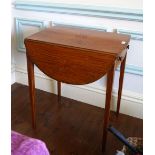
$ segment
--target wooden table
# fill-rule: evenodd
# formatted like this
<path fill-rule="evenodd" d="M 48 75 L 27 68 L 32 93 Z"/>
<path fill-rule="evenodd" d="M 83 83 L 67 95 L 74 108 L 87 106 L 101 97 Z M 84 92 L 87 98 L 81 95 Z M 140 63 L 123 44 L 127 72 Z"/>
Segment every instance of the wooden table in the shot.
<path fill-rule="evenodd" d="M 106 95 L 105 108 L 103 128 L 103 140 L 102 147 L 104 151 L 106 142 L 107 134 L 107 127 L 109 122 L 110 108 L 110 104 L 111 100 L 114 75 L 115 68 L 121 63 L 120 71 L 119 88 L 118 93 L 117 110 L 117 114 L 119 114 L 120 104 L 122 89 L 127 50 L 129 46 L 130 36 L 126 35 L 109 32 L 105 32 L 90 30 L 81 29 L 58 26 L 53 26 L 55 27 L 45 29 L 29 37 L 24 40 L 26 48 L 27 62 L 30 95 L 32 110 L 32 121 L 34 129 L 36 125 L 35 90 L 34 69 L 34 64 L 43 72 L 50 77 L 58 81 L 58 98 L 60 102 L 61 90 L 61 82 L 69 84 L 81 85 L 91 83 L 99 79 L 107 73 L 107 84 Z"/>

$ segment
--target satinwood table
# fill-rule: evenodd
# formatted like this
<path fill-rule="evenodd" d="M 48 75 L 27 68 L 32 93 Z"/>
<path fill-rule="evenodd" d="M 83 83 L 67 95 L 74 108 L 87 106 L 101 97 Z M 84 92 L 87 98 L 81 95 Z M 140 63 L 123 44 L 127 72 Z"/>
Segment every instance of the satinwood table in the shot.
<path fill-rule="evenodd" d="M 117 109 L 117 114 L 119 114 L 120 104 L 124 74 L 127 52 L 129 46 L 130 36 L 111 32 L 106 32 L 76 28 L 67 27 L 61 26 L 53 26 L 53 27 L 45 29 L 26 38 L 24 41 L 26 48 L 27 64 L 29 85 L 30 97 L 32 109 L 32 122 L 34 129 L 36 125 L 35 90 L 34 69 L 34 64 L 44 73 L 48 76 L 57 81 L 58 91 L 58 99 L 60 102 L 61 90 L 61 82 L 69 84 L 80 85 L 91 83 L 99 79 L 107 73 L 107 79 L 106 96 L 104 117 L 103 130 L 103 139 L 102 146 L 104 151 L 106 142 L 107 134 L 107 128 L 109 121 L 110 109 L 110 105 L 112 93 L 112 89 L 115 69 L 120 63 L 120 73 L 118 94 Z"/>

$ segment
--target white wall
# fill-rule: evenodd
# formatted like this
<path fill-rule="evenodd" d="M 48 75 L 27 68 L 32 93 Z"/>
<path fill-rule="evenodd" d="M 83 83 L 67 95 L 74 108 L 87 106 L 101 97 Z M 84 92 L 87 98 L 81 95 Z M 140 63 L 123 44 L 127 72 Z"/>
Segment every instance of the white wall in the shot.
<path fill-rule="evenodd" d="M 119 29 L 131 32 L 138 32 L 142 33 L 143 29 L 142 26 L 142 22 L 136 21 L 113 19 L 101 17 L 92 17 L 67 14 L 63 14 L 59 13 L 30 11 L 19 9 L 14 8 L 14 5 L 12 5 L 12 22 L 13 20 L 12 29 L 12 70 L 14 74 L 12 74 L 12 81 L 27 84 L 27 79 L 26 60 L 25 53 L 22 48 L 18 48 L 19 44 L 23 45 L 22 44 L 22 39 L 27 36 L 39 30 L 40 28 L 33 24 L 36 23 L 42 22 L 44 26 L 48 27 L 52 26 L 53 23 L 58 24 L 79 26 L 97 28 L 104 29 L 104 27 L 107 31 L 111 31 L 114 29 Z M 143 76 L 137 72 L 139 68 L 142 69 L 143 65 L 142 59 L 143 55 L 142 48 L 143 43 L 141 39 L 131 39 L 130 45 L 130 49 L 128 53 L 127 62 L 128 69 L 130 73 L 126 72 L 125 75 L 122 100 L 121 112 L 129 115 L 142 118 L 143 115 L 142 110 Z M 83 86 L 79 86 L 63 85 L 62 95 L 68 97 L 88 103 L 100 107 L 104 107 L 105 89 L 105 77 L 96 82 L 88 85 Z M 35 67 L 36 81 L 36 87 L 43 90 L 51 92 L 56 93 L 55 82 L 52 81 L 36 68 Z M 122 7 L 128 7 L 127 3 L 131 3 L 129 7 L 132 7 L 132 5 L 137 8 L 143 7 L 141 1 L 124 1 L 120 0 L 119 2 L 112 3 L 112 0 L 111 1 L 104 1 L 104 3 L 110 6 L 110 2 L 114 5 L 116 4 Z M 116 106 L 116 101 L 119 76 L 119 71 L 116 71 L 114 85 L 114 96 L 112 108 L 114 110 Z M 18 43 L 16 35 L 22 37 Z M 71 1 L 65 1 L 66 3 L 72 2 Z M 101 1 L 97 0 L 96 4 Z M 19 35 L 19 27 L 21 33 Z M 84 4 L 87 0 L 83 1 Z M 93 4 L 96 1 L 92 1 Z M 55 0 L 51 2 L 56 2 Z M 81 1 L 77 1 L 80 3 Z M 63 2 L 63 0 L 60 1 Z"/>

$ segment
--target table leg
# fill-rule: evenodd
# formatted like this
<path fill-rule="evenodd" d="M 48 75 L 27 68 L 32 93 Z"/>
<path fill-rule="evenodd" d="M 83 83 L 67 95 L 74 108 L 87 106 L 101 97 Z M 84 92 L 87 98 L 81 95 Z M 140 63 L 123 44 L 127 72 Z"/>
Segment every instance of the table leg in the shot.
<path fill-rule="evenodd" d="M 119 114 L 120 108 L 120 106 L 122 92 L 123 83 L 124 75 L 126 61 L 127 53 L 121 64 L 120 68 L 120 72 L 119 85 L 118 95 L 117 104 L 117 113 L 116 111 L 118 117 Z"/>
<path fill-rule="evenodd" d="M 58 102 L 62 101 L 61 100 L 61 82 L 57 81 L 57 85 L 58 95 Z"/>
<path fill-rule="evenodd" d="M 32 124 L 33 128 L 36 128 L 36 114 L 35 99 L 35 87 L 34 72 L 34 65 L 28 57 L 27 58 L 27 65 L 28 75 L 29 89 L 30 98 L 32 113 Z"/>
<path fill-rule="evenodd" d="M 102 150 L 104 153 L 105 149 L 107 136 L 107 129 L 109 121 L 110 111 L 110 106 L 112 94 L 113 81 L 114 77 L 114 65 L 108 73 L 107 76 L 107 85 L 106 94 L 105 109 L 104 118 L 103 129 L 103 133 L 102 146 Z"/>

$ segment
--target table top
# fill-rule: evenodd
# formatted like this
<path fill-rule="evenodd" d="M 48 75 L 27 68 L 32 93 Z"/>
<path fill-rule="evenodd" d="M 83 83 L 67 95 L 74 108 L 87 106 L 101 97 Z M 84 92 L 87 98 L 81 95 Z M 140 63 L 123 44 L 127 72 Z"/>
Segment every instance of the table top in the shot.
<path fill-rule="evenodd" d="M 101 53 L 103 52 L 114 55 L 119 55 L 128 45 L 130 40 L 130 36 L 128 35 L 120 34 L 111 32 L 107 32 L 92 30 L 88 30 L 84 29 L 76 28 L 61 26 L 54 26 L 50 28 L 47 28 L 28 37 L 27 36 L 26 40 L 30 40 L 47 43 L 50 44 L 55 44 L 61 46 L 65 46 L 75 48 L 87 49 L 88 51 L 90 50 L 91 52 L 96 51 Z"/>
<path fill-rule="evenodd" d="M 55 80 L 70 84 L 87 84 L 93 82 L 97 80 L 106 74 L 116 63 L 116 62 L 120 61 L 119 58 L 124 59 L 127 51 L 127 47 L 129 43 L 130 36 L 121 34 L 91 30 L 76 28 L 57 26 L 53 26 L 55 27 L 47 28 L 41 31 L 26 38 L 24 41 L 26 48 L 27 58 L 34 64 L 42 71 L 47 75 Z"/>

